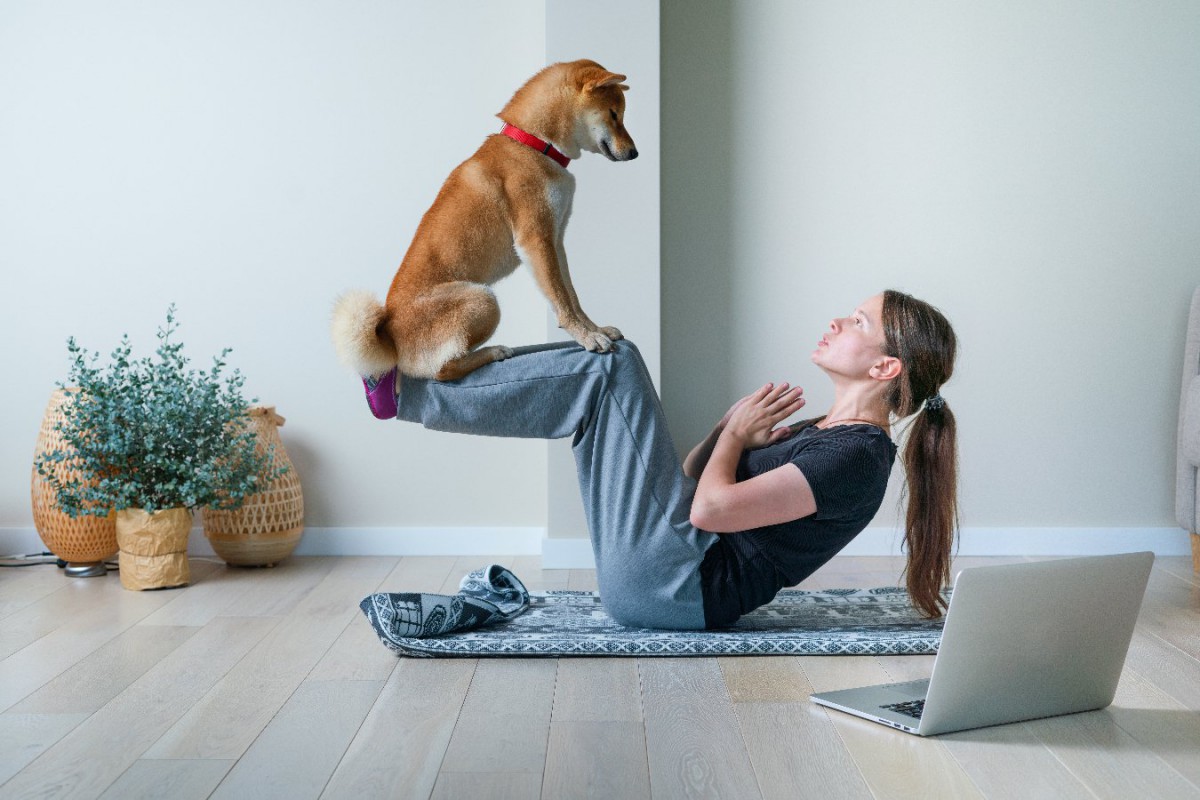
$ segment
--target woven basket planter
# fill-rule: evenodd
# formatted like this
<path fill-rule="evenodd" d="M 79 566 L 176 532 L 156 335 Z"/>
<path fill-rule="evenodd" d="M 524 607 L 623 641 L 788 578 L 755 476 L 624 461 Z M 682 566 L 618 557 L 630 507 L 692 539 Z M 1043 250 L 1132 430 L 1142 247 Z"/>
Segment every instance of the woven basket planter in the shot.
<path fill-rule="evenodd" d="M 258 446 L 264 449 L 273 448 L 272 467 L 286 467 L 287 471 L 267 485 L 262 491 L 247 497 L 241 508 L 233 510 L 202 509 L 202 520 L 204 532 L 216 554 L 232 566 L 273 566 L 290 555 L 298 544 L 304 529 L 303 514 L 303 497 L 299 478 L 281 440 L 278 430 L 286 420 L 276 413 L 274 407 L 253 407 L 247 411 L 256 430 Z"/>
<path fill-rule="evenodd" d="M 116 554 L 118 549 L 114 514 L 106 517 L 88 516 L 70 517 L 58 509 L 54 491 L 37 471 L 36 460 L 46 452 L 65 448 L 60 432 L 54 430 L 56 424 L 63 420 L 62 407 L 69 397 L 69 390 L 59 389 L 52 393 L 43 418 L 35 449 L 31 483 L 31 498 L 34 523 L 40 537 L 48 549 L 61 559 L 68 562 L 83 563 L 99 562 Z M 69 460 L 55 465 L 58 476 L 66 481 L 77 476 L 77 470 Z"/>
<path fill-rule="evenodd" d="M 190 569 L 186 554 L 193 516 L 189 509 L 175 508 L 149 513 L 142 509 L 131 508 L 116 512 L 116 531 L 120 552 L 119 564 L 122 587 L 132 590 L 171 588 L 186 585 L 190 580 Z"/>

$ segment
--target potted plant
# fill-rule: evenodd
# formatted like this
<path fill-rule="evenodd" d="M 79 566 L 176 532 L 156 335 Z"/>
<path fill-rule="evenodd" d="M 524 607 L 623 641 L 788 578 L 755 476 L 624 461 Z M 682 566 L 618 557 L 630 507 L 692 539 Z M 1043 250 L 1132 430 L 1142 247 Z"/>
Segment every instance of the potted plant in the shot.
<path fill-rule="evenodd" d="M 240 393 L 245 380 L 237 370 L 226 373 L 226 347 L 207 370 L 189 369 L 182 344 L 171 339 L 177 330 L 174 304 L 167 310 L 166 325 L 158 330 L 156 356 L 134 359 L 128 335 L 123 336 L 104 369 L 96 365 L 98 357 L 68 339 L 71 364 L 68 383 L 62 385 L 69 396 L 56 427 L 64 446 L 39 454 L 36 469 L 54 491 L 59 508 L 67 514 L 105 516 L 115 510 L 122 585 L 130 589 L 161 588 L 184 585 L 190 580 L 186 553 L 193 512 L 197 507 L 236 508 L 265 480 L 272 480 L 285 469 L 272 465 L 270 450 L 256 447 L 256 434 L 246 415 L 248 404 Z M 54 467 L 69 458 L 76 468 L 68 474 Z"/>

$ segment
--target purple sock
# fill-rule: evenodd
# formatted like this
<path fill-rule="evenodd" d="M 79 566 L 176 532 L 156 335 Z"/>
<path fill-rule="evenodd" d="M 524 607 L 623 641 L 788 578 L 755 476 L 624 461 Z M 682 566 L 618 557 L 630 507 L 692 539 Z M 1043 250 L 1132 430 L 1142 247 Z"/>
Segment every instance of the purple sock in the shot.
<path fill-rule="evenodd" d="M 363 378 L 367 401 L 374 416 L 379 419 L 395 419 L 398 411 L 395 393 L 397 370 L 393 368 L 378 378 Z"/>

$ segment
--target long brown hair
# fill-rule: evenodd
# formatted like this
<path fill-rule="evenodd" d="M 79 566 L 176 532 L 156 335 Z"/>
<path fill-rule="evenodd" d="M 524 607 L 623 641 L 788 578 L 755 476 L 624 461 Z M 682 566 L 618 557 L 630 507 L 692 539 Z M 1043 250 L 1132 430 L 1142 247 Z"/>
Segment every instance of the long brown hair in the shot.
<path fill-rule="evenodd" d="M 916 415 L 907 429 L 903 456 L 908 502 L 905 531 L 906 566 L 905 571 L 907 591 L 914 604 L 927 616 L 940 617 L 947 604 L 940 591 L 949 584 L 951 560 L 958 524 L 956 419 L 949 406 L 940 395 L 941 386 L 952 376 L 958 341 L 949 321 L 937 308 L 901 292 L 890 290 L 883 293 L 882 319 L 885 338 L 885 354 L 899 359 L 904 368 L 885 398 L 891 412 L 900 418 Z"/>

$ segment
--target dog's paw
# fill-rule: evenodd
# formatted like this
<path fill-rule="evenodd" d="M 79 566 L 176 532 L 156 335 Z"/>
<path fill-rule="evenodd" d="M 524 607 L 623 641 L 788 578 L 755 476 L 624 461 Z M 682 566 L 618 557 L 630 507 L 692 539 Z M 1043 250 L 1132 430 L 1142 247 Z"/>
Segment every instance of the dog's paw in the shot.
<path fill-rule="evenodd" d="M 606 353 L 613 349 L 613 340 L 607 335 L 600 331 L 589 331 L 576 338 L 579 343 L 587 350 L 591 352 Z"/>
<path fill-rule="evenodd" d="M 495 345 L 484 348 L 492 358 L 493 361 L 502 361 L 511 358 L 515 355 L 515 351 L 511 347 Z"/>
<path fill-rule="evenodd" d="M 623 339 L 623 335 L 618 328 L 611 326 L 601 326 L 598 330 L 610 339 L 610 340 L 615 341 Z"/>

